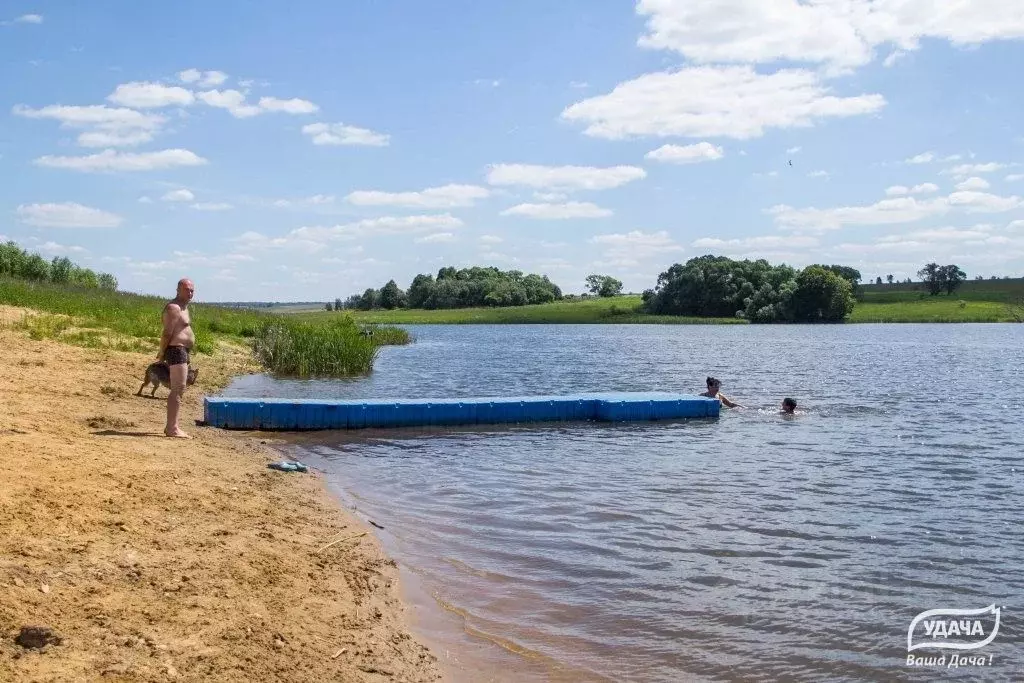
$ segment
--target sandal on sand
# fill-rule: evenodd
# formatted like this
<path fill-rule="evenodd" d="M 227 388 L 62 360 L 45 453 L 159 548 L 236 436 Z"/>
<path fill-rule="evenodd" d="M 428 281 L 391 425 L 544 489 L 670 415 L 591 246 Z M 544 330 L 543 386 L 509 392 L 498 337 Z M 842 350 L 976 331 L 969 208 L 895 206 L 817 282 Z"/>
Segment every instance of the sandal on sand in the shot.
<path fill-rule="evenodd" d="M 280 461 L 282 462 L 270 463 L 267 466 L 272 469 L 287 472 L 301 472 L 303 473 L 308 472 L 308 467 L 300 462 L 296 461 Z"/>

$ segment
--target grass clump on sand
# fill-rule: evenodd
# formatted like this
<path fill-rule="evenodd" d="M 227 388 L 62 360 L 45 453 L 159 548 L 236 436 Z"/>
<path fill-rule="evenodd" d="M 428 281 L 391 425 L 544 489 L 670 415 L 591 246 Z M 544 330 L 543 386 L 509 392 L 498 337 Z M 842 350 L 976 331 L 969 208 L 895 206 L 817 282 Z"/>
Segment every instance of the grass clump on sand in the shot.
<path fill-rule="evenodd" d="M 281 316 L 264 322 L 257 333 L 252 347 L 258 362 L 277 374 L 303 378 L 321 375 L 344 376 L 368 373 L 372 368 L 381 344 L 407 344 L 410 339 L 406 331 L 396 328 L 366 333 L 348 316 L 311 321 Z"/>
<path fill-rule="evenodd" d="M 375 327 L 365 332 L 348 315 L 309 322 L 261 311 L 192 303 L 189 307 L 196 339 L 194 350 L 202 354 L 212 353 L 220 342 L 251 345 L 257 360 L 268 370 L 277 374 L 303 377 L 363 374 L 370 371 L 379 345 L 409 343 L 410 337 L 404 330 L 390 327 Z M 49 339 L 84 347 L 155 353 L 162 330 L 161 315 L 167 299 L 92 288 L 82 288 L 2 277 L 0 281 L 0 304 L 28 308 L 41 313 L 26 315 L 15 326 L 26 331 L 33 340 Z"/>

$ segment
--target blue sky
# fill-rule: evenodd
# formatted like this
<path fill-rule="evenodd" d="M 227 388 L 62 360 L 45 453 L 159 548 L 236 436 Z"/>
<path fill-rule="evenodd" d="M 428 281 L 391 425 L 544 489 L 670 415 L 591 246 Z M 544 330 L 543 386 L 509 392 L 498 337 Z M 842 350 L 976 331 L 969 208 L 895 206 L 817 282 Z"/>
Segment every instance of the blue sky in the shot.
<path fill-rule="evenodd" d="M 927 261 L 957 262 L 970 275 L 1024 275 L 1024 92 L 1016 85 L 1024 58 L 1024 5 L 998 0 L 975 0 L 937 8 L 929 0 L 704 0 L 447 2 L 280 2 L 72 3 L 14 1 L 0 5 L 0 234 L 48 257 L 60 255 L 117 276 L 124 290 L 169 294 L 180 276 L 193 277 L 200 300 L 329 300 L 395 279 L 405 288 L 416 273 L 475 264 L 546 273 L 568 292 L 581 291 L 587 273 L 609 273 L 639 292 L 671 263 L 708 253 L 802 265 L 817 262 L 853 264 L 867 277 L 912 275 Z"/>

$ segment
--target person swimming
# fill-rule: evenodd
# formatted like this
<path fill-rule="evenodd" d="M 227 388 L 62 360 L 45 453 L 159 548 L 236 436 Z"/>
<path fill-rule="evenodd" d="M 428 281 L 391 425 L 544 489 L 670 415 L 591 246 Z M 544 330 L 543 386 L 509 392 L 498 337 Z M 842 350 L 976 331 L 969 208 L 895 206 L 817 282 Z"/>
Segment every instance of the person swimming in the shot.
<path fill-rule="evenodd" d="M 720 393 L 721 381 L 716 378 L 708 376 L 706 380 L 707 387 L 707 391 L 700 394 L 702 396 L 712 398 L 718 398 L 723 405 L 730 408 L 737 408 L 741 406 Z"/>
<path fill-rule="evenodd" d="M 781 414 L 790 415 L 794 414 L 797 407 L 797 402 L 793 398 L 785 397 L 782 403 Z"/>

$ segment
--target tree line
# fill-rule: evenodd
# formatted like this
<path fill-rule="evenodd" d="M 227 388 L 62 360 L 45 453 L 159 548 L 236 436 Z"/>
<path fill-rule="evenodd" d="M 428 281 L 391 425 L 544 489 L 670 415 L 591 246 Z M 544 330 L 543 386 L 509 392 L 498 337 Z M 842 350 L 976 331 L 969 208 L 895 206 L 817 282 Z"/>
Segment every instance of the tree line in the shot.
<path fill-rule="evenodd" d="M 544 275 L 528 274 L 516 270 L 502 271 L 495 267 L 472 267 L 468 268 L 442 267 L 435 276 L 431 274 L 418 274 L 406 290 L 402 290 L 392 278 L 380 289 L 368 288 L 361 294 L 353 294 L 343 301 L 336 298 L 333 308 L 338 310 L 349 309 L 365 310 L 406 308 L 425 309 L 447 309 L 477 307 L 499 307 L 546 303 L 562 299 L 562 290 Z M 328 302 L 328 311 L 332 308 Z"/>
<path fill-rule="evenodd" d="M 755 323 L 801 322 L 841 322 L 852 312 L 861 277 L 860 272 L 850 266 L 834 265 L 811 265 L 799 271 L 787 265 L 773 265 L 764 259 L 739 261 L 722 256 L 705 255 L 691 259 L 684 264 L 676 263 L 658 276 L 656 286 L 643 292 L 643 306 L 648 313 L 711 317 L 740 317 Z"/>
<path fill-rule="evenodd" d="M 90 269 L 79 267 L 66 257 L 55 257 L 49 262 L 37 253 L 30 253 L 22 249 L 14 241 L 9 241 L 0 245 L 0 277 L 12 277 L 26 280 L 87 288 L 96 288 L 114 291 L 118 286 L 117 279 L 110 273 L 97 273 Z"/>

